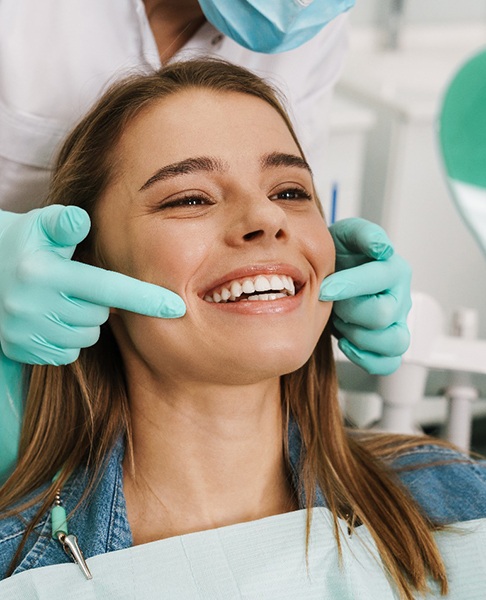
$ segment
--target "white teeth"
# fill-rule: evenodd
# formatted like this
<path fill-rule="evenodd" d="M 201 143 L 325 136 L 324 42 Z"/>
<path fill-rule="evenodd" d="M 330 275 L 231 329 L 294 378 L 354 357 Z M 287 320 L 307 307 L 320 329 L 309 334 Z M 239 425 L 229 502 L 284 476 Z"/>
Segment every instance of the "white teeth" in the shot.
<path fill-rule="evenodd" d="M 247 294 L 249 298 L 241 298 L 241 301 L 249 300 L 254 301 L 259 300 L 263 301 L 268 300 L 274 300 L 288 296 L 295 296 L 295 286 L 292 278 L 286 275 L 272 275 L 268 277 L 262 275 L 258 275 L 253 279 L 247 278 L 241 282 L 236 280 L 229 285 L 221 288 L 219 291 L 204 297 L 204 301 L 218 303 L 238 300 L 243 294 Z M 256 295 L 255 292 L 261 292 Z"/>
<path fill-rule="evenodd" d="M 295 287 L 293 281 L 290 277 L 286 276 L 283 276 L 282 279 L 285 289 L 290 292 L 291 295 L 295 295 Z"/>
<path fill-rule="evenodd" d="M 275 275 L 273 275 L 270 280 L 270 288 L 273 290 L 281 290 L 285 288 L 284 284 L 281 278 Z"/>
<path fill-rule="evenodd" d="M 256 277 L 254 285 L 255 285 L 255 291 L 262 292 L 271 289 L 270 283 L 269 282 L 267 278 L 261 275 L 260 275 Z"/>
<path fill-rule="evenodd" d="M 275 300 L 281 298 L 287 297 L 287 295 L 283 293 L 272 293 L 270 294 L 261 294 L 249 296 L 248 299 L 250 301 L 255 301 L 259 300 L 260 301 Z"/>
<path fill-rule="evenodd" d="M 239 297 L 242 293 L 242 286 L 238 281 L 234 281 L 231 285 L 230 289 L 231 291 L 231 295 L 232 299 Z"/>
<path fill-rule="evenodd" d="M 255 287 L 253 281 L 249 279 L 247 279 L 243 281 L 242 285 L 242 289 L 243 293 L 250 294 L 254 292 L 255 291 Z"/>

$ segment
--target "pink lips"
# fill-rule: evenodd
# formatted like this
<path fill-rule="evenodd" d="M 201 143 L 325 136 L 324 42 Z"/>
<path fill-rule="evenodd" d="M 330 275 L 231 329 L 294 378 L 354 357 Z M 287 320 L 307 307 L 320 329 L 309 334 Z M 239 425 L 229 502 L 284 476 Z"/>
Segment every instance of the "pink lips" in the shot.
<path fill-rule="evenodd" d="M 289 312 L 293 310 L 301 304 L 302 300 L 302 294 L 300 293 L 305 286 L 305 279 L 303 273 L 297 268 L 291 265 L 282 263 L 276 264 L 252 265 L 237 269 L 230 272 L 219 278 L 211 283 L 210 287 L 200 295 L 203 299 L 206 295 L 211 295 L 213 292 L 235 280 L 242 280 L 246 278 L 253 278 L 259 275 L 269 276 L 274 275 L 286 275 L 291 277 L 295 284 L 296 290 L 296 294 L 292 296 L 287 296 L 273 300 L 257 301 L 246 301 L 218 303 L 207 303 L 208 306 L 217 308 L 226 312 L 250 315 L 262 315 L 281 314 Z"/>
<path fill-rule="evenodd" d="M 200 294 L 202 298 L 207 295 L 211 295 L 216 290 L 225 285 L 230 283 L 235 280 L 239 280 L 247 278 L 253 278 L 259 275 L 289 275 L 293 280 L 298 291 L 304 285 L 305 281 L 303 273 L 297 267 L 283 263 L 277 263 L 279 264 L 251 265 L 237 269 L 228 273 L 214 281 L 205 291 Z"/>

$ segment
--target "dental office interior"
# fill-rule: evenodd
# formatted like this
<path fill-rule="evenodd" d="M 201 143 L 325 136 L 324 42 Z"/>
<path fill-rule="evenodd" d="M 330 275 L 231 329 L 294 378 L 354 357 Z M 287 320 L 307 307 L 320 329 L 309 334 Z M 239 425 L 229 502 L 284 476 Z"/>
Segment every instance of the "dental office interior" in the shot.
<path fill-rule="evenodd" d="M 461 196 L 452 179 L 457 158 L 465 165 L 483 163 L 486 177 L 486 61 L 481 61 L 481 53 L 486 53 L 486 2 L 479 0 L 358 0 L 350 16 L 348 57 L 333 100 L 328 157 L 316 174 L 316 185 L 329 220 L 360 216 L 379 223 L 387 232 L 397 251 L 412 265 L 412 308 L 408 321 L 412 342 L 397 373 L 387 377 L 367 375 L 337 352 L 341 399 L 347 418 L 356 425 L 406 433 L 417 430 L 449 439 L 462 448 L 486 453 L 486 186 L 472 186 L 474 203 Z M 449 96 L 451 109 L 446 110 Z"/>

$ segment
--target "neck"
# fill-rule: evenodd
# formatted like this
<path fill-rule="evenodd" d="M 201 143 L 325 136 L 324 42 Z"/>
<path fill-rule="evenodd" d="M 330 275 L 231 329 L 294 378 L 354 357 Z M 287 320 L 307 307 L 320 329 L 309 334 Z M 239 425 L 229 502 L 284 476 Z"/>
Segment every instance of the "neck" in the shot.
<path fill-rule="evenodd" d="M 164 386 L 162 397 L 159 389 L 151 391 L 147 385 L 131 385 L 130 396 L 133 431 L 133 457 L 126 456 L 124 467 L 128 515 L 135 544 L 201 530 L 214 528 L 282 513 L 296 508 L 283 455 L 282 418 L 278 378 L 270 381 L 248 386 L 212 386 L 204 385 Z"/>
<path fill-rule="evenodd" d="M 189 40 L 206 20 L 196 0 L 144 0 L 145 8 L 148 20 L 157 45 L 162 63 L 166 62 L 176 54 Z"/>

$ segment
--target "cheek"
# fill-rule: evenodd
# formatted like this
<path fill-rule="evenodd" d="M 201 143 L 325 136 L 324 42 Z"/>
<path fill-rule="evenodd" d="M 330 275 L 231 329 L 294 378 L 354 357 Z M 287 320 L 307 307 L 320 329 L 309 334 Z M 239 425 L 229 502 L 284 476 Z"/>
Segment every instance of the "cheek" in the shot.
<path fill-rule="evenodd" d="M 335 271 L 335 247 L 327 226 L 322 218 L 316 219 L 308 231 L 307 242 L 307 249 L 309 260 L 312 264 L 316 279 L 315 284 L 317 295 L 323 279 Z M 323 302 L 317 299 L 315 329 L 317 335 L 314 341 L 316 343 L 328 321 L 330 317 L 332 309 L 332 302 Z"/>
<path fill-rule="evenodd" d="M 161 285 L 184 295 L 184 293 L 191 284 L 196 273 L 209 254 L 214 243 L 214 235 L 207 236 L 198 228 L 187 223 L 171 222 L 152 223 L 136 236 L 136 249 L 130 252 L 132 264 L 135 270 L 135 276 L 155 284 Z"/>
<path fill-rule="evenodd" d="M 116 218 L 103 220 L 104 227 L 99 230 L 97 248 L 104 268 L 111 269 L 144 281 L 170 288 L 174 291 L 183 291 L 194 270 L 204 258 L 207 251 L 208 244 L 182 223 L 167 222 L 150 215 L 150 218 L 137 218 L 121 223 Z"/>
<path fill-rule="evenodd" d="M 133 240 L 134 234 L 131 230 L 130 226 L 124 206 L 116 206 L 108 197 L 101 201 L 93 218 L 95 229 L 96 227 L 95 240 L 95 255 L 96 261 L 102 268 L 122 273 L 131 276 L 134 268 L 132 250 L 135 245 Z"/>
<path fill-rule="evenodd" d="M 211 255 L 216 244 L 216 232 L 207 225 L 202 227 L 200 223 L 192 223 L 188 220 L 164 220 L 156 214 L 128 217 L 122 210 L 114 211 L 108 203 L 96 215 L 96 221 L 97 265 L 129 276 L 139 280 L 164 287 L 180 295 L 190 310 L 191 286 L 198 271 Z M 143 335 L 151 335 L 155 331 L 160 335 L 172 334 L 174 326 L 158 331 L 157 326 L 152 330 L 144 319 L 140 320 L 132 313 L 125 314 L 117 309 L 111 309 L 111 315 L 124 315 L 122 320 L 113 321 L 113 327 L 130 334 L 130 339 L 135 332 L 144 332 Z"/>
<path fill-rule="evenodd" d="M 320 285 L 322 279 L 335 271 L 335 248 L 332 237 L 327 226 L 324 221 L 320 216 L 310 223 L 303 235 L 305 242 L 307 256 L 314 269 L 317 278 L 319 279 L 318 284 Z"/>

